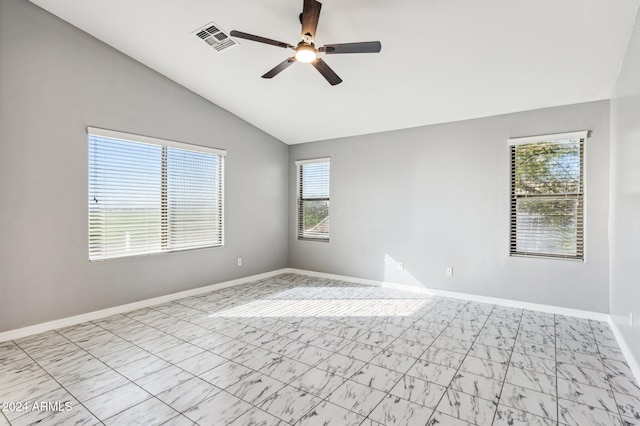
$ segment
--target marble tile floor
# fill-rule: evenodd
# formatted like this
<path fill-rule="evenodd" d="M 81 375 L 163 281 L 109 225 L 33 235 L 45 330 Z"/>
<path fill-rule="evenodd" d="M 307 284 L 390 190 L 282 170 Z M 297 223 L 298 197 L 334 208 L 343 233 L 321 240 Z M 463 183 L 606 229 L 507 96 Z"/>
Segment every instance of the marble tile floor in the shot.
<path fill-rule="evenodd" d="M 608 325 L 602 322 L 285 273 L 275 277 L 0 344 L 0 425 L 365 425 L 640 425 L 640 389 Z"/>

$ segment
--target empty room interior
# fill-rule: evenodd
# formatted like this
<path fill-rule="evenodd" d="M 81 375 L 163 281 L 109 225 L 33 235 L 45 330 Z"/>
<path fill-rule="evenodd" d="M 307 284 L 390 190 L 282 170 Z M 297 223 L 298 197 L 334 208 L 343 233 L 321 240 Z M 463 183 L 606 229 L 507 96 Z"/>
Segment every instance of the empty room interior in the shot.
<path fill-rule="evenodd" d="M 17 425 L 640 425 L 640 0 L 490 1 L 370 1 L 304 0 L 248 1 L 0 0 L 0 426 Z"/>

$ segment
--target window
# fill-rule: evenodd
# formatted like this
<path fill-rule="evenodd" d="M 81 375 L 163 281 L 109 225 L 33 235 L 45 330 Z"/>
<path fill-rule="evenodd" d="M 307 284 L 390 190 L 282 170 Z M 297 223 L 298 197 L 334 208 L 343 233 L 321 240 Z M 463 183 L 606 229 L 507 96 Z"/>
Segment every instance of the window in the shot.
<path fill-rule="evenodd" d="M 330 158 L 296 161 L 298 180 L 298 239 L 304 239 L 329 240 L 329 224 L 330 182 Z"/>
<path fill-rule="evenodd" d="M 94 261 L 129 256 L 223 245 L 223 187 L 225 151 L 89 127 L 89 260 Z"/>
<path fill-rule="evenodd" d="M 510 255 L 538 256 L 582 260 L 584 252 L 584 173 L 583 169 L 584 147 L 587 131 L 555 135 L 510 139 L 511 151 L 511 226 Z"/>

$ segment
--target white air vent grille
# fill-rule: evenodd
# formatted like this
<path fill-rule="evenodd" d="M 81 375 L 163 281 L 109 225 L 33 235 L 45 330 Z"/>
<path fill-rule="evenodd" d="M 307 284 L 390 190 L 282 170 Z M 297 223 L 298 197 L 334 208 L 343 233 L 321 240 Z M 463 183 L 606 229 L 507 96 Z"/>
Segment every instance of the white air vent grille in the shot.
<path fill-rule="evenodd" d="M 221 51 L 234 46 L 238 44 L 227 33 L 222 30 L 214 23 L 211 23 L 195 31 L 194 34 L 205 42 L 209 46 L 217 51 Z"/>

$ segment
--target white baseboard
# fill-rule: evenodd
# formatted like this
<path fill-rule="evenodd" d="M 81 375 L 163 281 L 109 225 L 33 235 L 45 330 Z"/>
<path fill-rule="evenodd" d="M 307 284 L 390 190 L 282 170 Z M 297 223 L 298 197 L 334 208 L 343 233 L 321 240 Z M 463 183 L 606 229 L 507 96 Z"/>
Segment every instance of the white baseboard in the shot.
<path fill-rule="evenodd" d="M 373 286 L 447 297 L 511 307 L 527 309 L 556 314 L 608 322 L 638 382 L 640 382 L 640 367 L 619 329 L 608 314 L 580 310 L 541 304 L 532 303 L 440 290 L 382 281 L 290 268 L 277 270 L 171 294 L 70 317 L 0 333 L 0 342 L 17 339 L 85 322 L 99 319 L 114 315 L 165 303 L 184 298 L 204 294 L 208 292 L 268 278 L 284 273 L 293 273 L 310 276 L 350 282 Z"/>
<path fill-rule="evenodd" d="M 640 364 L 632 352 L 626 340 L 621 331 L 617 325 L 614 321 L 612 317 L 610 317 L 608 322 L 625 357 L 636 379 L 636 382 L 640 384 Z"/>
<path fill-rule="evenodd" d="M 272 277 L 284 273 L 289 272 L 287 268 L 273 271 L 197 288 L 153 298 L 96 311 L 21 328 L 0 333 L 0 342 L 17 339 L 53 330 L 78 324 L 84 322 L 96 320 L 118 314 L 165 303 L 184 298 L 203 294 L 211 291 L 239 285 L 249 282 Z"/>
<path fill-rule="evenodd" d="M 482 303 L 495 304 L 510 307 L 534 310 L 549 313 L 608 322 L 636 379 L 636 383 L 640 383 L 640 364 L 629 347 L 623 335 L 609 314 L 580 310 L 549 305 L 524 302 L 507 299 L 489 297 L 427 288 L 389 282 L 358 278 L 340 275 L 304 270 L 289 268 L 287 272 L 322 278 L 331 279 L 400 290 L 411 291 L 426 294 L 454 298 Z"/>
<path fill-rule="evenodd" d="M 454 298 L 482 303 L 495 304 L 503 306 L 526 309 L 561 315 L 608 322 L 610 318 L 608 314 L 562 307 L 518 301 L 509 299 L 505 299 L 448 291 L 382 281 L 372 280 L 326 273 L 296 269 L 288 268 L 288 272 L 317 277 L 357 283 L 362 284 L 407 291 L 418 292 L 424 294 Z"/>

